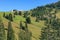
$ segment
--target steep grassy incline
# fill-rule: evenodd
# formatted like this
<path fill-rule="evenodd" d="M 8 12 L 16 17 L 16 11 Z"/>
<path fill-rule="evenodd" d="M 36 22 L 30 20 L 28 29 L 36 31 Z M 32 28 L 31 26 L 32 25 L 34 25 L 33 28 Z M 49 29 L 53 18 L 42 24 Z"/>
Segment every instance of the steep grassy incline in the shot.
<path fill-rule="evenodd" d="M 32 24 L 28 24 L 28 27 L 29 29 L 32 33 L 32 40 L 38 40 L 40 36 L 41 30 L 41 28 L 37 26 Z M 12 26 L 15 34 L 16 39 L 18 40 L 18 33 L 20 32 L 19 28 L 19 24 L 18 24 L 14 22 L 12 22 Z M 4 26 L 5 24 L 5 29 L 8 29 L 7 28 L 8 24 L 8 20 L 4 18 L 3 17 Z M 7 30 L 6 30 L 6 34 L 7 34 Z"/>
<path fill-rule="evenodd" d="M 35 19 L 35 17 L 31 17 L 31 22 L 33 23 L 29 24 L 28 23 L 28 28 L 32 33 L 32 40 L 39 40 L 39 38 L 41 35 L 41 30 L 42 32 L 41 28 L 45 27 L 44 22 L 45 21 L 35 22 L 36 17 Z M 20 28 L 19 26 L 19 22 L 22 21 L 24 22 L 25 20 L 26 19 L 21 16 L 17 15 L 16 14 L 16 18 L 15 16 L 13 23 L 12 21 L 12 25 L 16 39 L 17 40 L 18 40 L 18 33 L 20 32 L 19 28 Z M 1 15 L 0 15 L 2 18 L 5 28 L 6 34 L 7 34 L 8 21 L 10 21 L 2 17 L 3 13 L 4 12 L 0 12 Z M 57 15 L 56 13 L 57 18 L 60 18 L 60 10 L 58 10 Z M 7 12 L 7 14 L 8 14 L 8 13 Z M 23 24 L 24 26 L 24 23 Z"/>

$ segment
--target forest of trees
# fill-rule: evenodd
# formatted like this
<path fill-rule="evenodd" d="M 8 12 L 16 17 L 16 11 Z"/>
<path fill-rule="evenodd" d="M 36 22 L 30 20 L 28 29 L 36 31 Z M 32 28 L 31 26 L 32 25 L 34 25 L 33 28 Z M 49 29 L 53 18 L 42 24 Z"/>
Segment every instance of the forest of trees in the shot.
<path fill-rule="evenodd" d="M 60 40 L 60 30 L 59 32 L 60 28 L 60 19 L 56 18 L 57 17 L 52 17 L 52 15 L 48 17 L 51 17 L 48 19 L 47 20 L 45 24 L 47 27 L 41 29 L 44 31 L 42 31 L 40 40 Z"/>

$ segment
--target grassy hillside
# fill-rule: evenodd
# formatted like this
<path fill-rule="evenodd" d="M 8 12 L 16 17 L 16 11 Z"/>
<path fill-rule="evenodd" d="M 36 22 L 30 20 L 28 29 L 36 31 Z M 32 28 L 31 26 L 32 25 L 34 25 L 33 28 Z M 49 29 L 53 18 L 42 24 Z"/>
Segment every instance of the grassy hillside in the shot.
<path fill-rule="evenodd" d="M 32 33 L 32 40 L 39 40 L 39 38 L 41 34 L 41 28 L 46 27 L 44 25 L 44 21 L 39 20 L 41 21 L 37 22 L 35 22 L 36 17 L 35 19 L 35 17 L 31 17 L 32 23 L 27 25 L 29 26 L 28 27 L 29 29 Z M 25 20 L 26 19 L 21 16 L 17 15 L 15 16 L 17 17 L 15 17 L 13 22 L 12 23 L 13 28 L 15 35 L 16 39 L 18 40 L 19 27 L 19 22 L 22 21 L 24 22 Z M 8 23 L 9 19 L 8 21 L 7 19 L 2 17 L 5 27 L 6 30 L 8 25 Z M 60 14 L 59 16 L 60 12 L 58 11 L 56 15 L 57 15 L 58 18 L 60 18 Z M 2 11 L 0 14 L 3 15 Z M 6 31 L 7 34 L 7 29 Z M 7 14 L 7 13 L 6 12 L 6 14 Z"/>
<path fill-rule="evenodd" d="M 58 9 L 56 10 L 56 8 L 54 7 L 55 5 L 54 3 L 53 6 L 52 6 L 53 8 L 50 9 L 51 6 L 52 4 L 51 5 L 47 5 L 43 7 L 43 6 L 42 7 L 38 7 L 30 11 L 28 11 L 30 14 L 28 16 L 30 16 L 31 19 L 31 24 L 28 24 L 28 29 L 29 29 L 29 31 L 31 31 L 32 32 L 32 37 L 31 38 L 32 38 L 32 40 L 41 40 L 39 39 L 41 35 L 41 32 L 42 30 L 41 29 L 47 26 L 45 26 L 45 20 L 39 20 L 39 22 L 36 22 L 36 18 L 37 16 L 41 16 L 42 15 L 42 19 L 44 15 L 48 13 L 49 14 L 49 13 L 54 13 L 55 12 L 55 10 L 58 12 L 56 13 L 57 18 L 59 18 L 60 19 L 60 9 Z M 13 28 L 14 34 L 15 35 L 15 40 L 18 40 L 18 33 L 20 32 L 20 21 L 22 21 L 24 26 L 25 26 L 25 23 L 24 22 L 26 21 L 26 18 L 23 17 L 23 14 L 22 15 L 15 15 L 15 18 L 14 17 L 12 22 L 12 28 Z M 1 19 L 2 19 L 5 27 L 5 32 L 7 37 L 8 23 L 10 21 L 7 19 L 3 17 L 4 12 L 0 12 L 0 17 L 1 17 Z M 9 15 L 11 13 L 14 16 L 13 12 L 5 12 L 6 15 Z M 49 12 L 50 10 L 53 10 L 51 12 Z M 34 14 L 33 16 L 30 15 Z M 57 7 L 58 5 L 56 5 Z M 45 9 L 45 8 L 47 8 Z M 33 17 L 33 16 L 35 16 Z M 58 4 L 58 3 L 57 3 Z M 59 7 L 58 7 L 59 8 Z M 42 8 L 42 9 L 41 8 Z M 48 12 L 47 12 L 48 11 Z M 24 12 L 23 12 L 24 13 Z M 27 14 L 26 15 L 27 15 Z M 6 39 L 7 39 L 7 38 Z"/>

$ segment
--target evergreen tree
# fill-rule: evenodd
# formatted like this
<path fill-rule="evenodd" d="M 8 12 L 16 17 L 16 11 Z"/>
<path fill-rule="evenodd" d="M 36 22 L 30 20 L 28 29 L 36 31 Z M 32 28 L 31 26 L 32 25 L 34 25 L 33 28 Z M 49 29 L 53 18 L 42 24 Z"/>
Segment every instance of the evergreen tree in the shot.
<path fill-rule="evenodd" d="M 26 20 L 26 22 L 30 24 L 31 22 L 31 21 L 30 17 L 27 17 Z"/>
<path fill-rule="evenodd" d="M 19 15 L 22 15 L 22 13 L 23 12 L 19 11 Z"/>
<path fill-rule="evenodd" d="M 9 18 L 7 18 L 11 21 L 13 21 L 13 18 L 11 12 L 9 15 Z"/>
<path fill-rule="evenodd" d="M 22 21 L 20 21 L 20 29 L 22 29 Z"/>
<path fill-rule="evenodd" d="M 18 14 L 16 9 L 13 10 L 15 16 L 16 15 Z"/>
<path fill-rule="evenodd" d="M 5 18 L 8 19 L 9 19 L 9 15 L 6 15 Z"/>
<path fill-rule="evenodd" d="M 27 22 L 25 22 L 25 29 L 24 30 L 20 29 L 20 31 L 18 35 L 19 36 L 19 40 L 31 40 L 32 34 L 28 29 Z"/>
<path fill-rule="evenodd" d="M 15 38 L 14 31 L 13 31 L 11 22 L 9 20 L 8 24 L 8 28 L 7 35 L 7 40 L 15 40 Z"/>
<path fill-rule="evenodd" d="M 36 17 L 36 22 L 39 22 L 39 17 Z"/>
<path fill-rule="evenodd" d="M 25 40 L 25 31 L 21 29 L 20 30 L 20 31 L 18 35 L 19 39 L 20 40 Z"/>
<path fill-rule="evenodd" d="M 24 17 L 27 18 L 29 14 L 28 11 L 25 11 L 24 13 Z"/>
<path fill-rule="evenodd" d="M 4 25 L 2 22 L 1 18 L 0 21 L 0 40 L 6 40 L 5 30 Z"/>
<path fill-rule="evenodd" d="M 28 31 L 28 26 L 26 21 L 25 24 L 25 31 Z"/>
<path fill-rule="evenodd" d="M 17 11 L 16 12 L 15 10 L 14 15 L 17 15 Z"/>
<path fill-rule="evenodd" d="M 26 18 L 28 16 L 26 12 L 25 11 L 24 16 Z"/>
<path fill-rule="evenodd" d="M 5 17 L 5 11 L 3 14 L 3 17 Z"/>
<path fill-rule="evenodd" d="M 20 29 L 25 30 L 24 26 L 22 25 L 22 21 L 20 21 Z"/>
<path fill-rule="evenodd" d="M 20 31 L 18 35 L 19 39 L 20 40 L 25 40 L 25 34 L 24 36 L 25 33 L 24 29 L 25 31 L 25 29 L 22 24 L 22 21 L 20 21 Z"/>
<path fill-rule="evenodd" d="M 28 30 L 28 26 L 26 21 L 25 23 L 25 40 L 31 40 L 32 35 L 31 31 Z"/>

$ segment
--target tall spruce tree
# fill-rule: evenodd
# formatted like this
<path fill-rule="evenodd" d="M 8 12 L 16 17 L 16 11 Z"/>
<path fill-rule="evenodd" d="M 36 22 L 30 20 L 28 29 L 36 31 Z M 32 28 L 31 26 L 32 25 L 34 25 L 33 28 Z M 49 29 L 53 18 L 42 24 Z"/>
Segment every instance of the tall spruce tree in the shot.
<path fill-rule="evenodd" d="M 20 21 L 20 29 L 22 29 L 22 21 Z"/>
<path fill-rule="evenodd" d="M 9 15 L 9 18 L 7 18 L 11 21 L 13 21 L 13 18 L 11 12 Z"/>
<path fill-rule="evenodd" d="M 19 39 L 20 40 L 25 40 L 25 34 L 24 36 L 25 33 L 24 29 L 25 31 L 25 29 L 22 24 L 22 21 L 20 21 L 20 31 L 18 35 Z"/>
<path fill-rule="evenodd" d="M 6 40 L 5 30 L 4 25 L 0 17 L 0 40 Z"/>
<path fill-rule="evenodd" d="M 29 25 L 31 22 L 31 21 L 30 17 L 28 17 L 27 16 L 26 21 Z"/>
<path fill-rule="evenodd" d="M 14 31 L 13 31 L 11 22 L 9 20 L 8 24 L 8 28 L 7 35 L 7 40 L 15 40 L 15 38 Z"/>
<path fill-rule="evenodd" d="M 3 14 L 3 17 L 5 17 L 5 11 Z"/>
<path fill-rule="evenodd" d="M 31 40 L 32 33 L 28 30 L 27 22 L 25 22 L 25 26 L 23 31 L 23 29 L 20 29 L 20 31 L 18 35 L 19 36 L 19 40 Z M 20 25 L 21 25 L 21 24 L 20 23 Z"/>
<path fill-rule="evenodd" d="M 31 40 L 32 34 L 32 32 L 28 30 L 28 26 L 26 21 L 25 23 L 25 40 Z"/>
<path fill-rule="evenodd" d="M 19 15 L 22 15 L 22 13 L 23 12 L 19 11 Z"/>
<path fill-rule="evenodd" d="M 39 22 L 39 17 L 36 17 L 36 22 Z"/>
<path fill-rule="evenodd" d="M 20 29 L 25 30 L 24 26 L 22 25 L 22 21 L 20 21 Z"/>
<path fill-rule="evenodd" d="M 28 31 L 28 26 L 26 21 L 25 24 L 25 31 Z"/>

